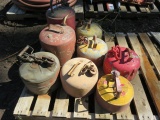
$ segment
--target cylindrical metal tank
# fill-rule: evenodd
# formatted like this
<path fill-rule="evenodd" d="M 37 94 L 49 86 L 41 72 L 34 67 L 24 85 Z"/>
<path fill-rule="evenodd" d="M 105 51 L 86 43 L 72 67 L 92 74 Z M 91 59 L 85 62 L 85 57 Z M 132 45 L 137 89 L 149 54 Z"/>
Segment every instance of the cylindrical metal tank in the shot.
<path fill-rule="evenodd" d="M 97 84 L 96 93 L 95 97 L 98 104 L 103 108 L 107 110 L 107 112 L 115 113 L 124 111 L 125 110 L 129 107 L 130 103 L 132 100 L 134 96 L 134 90 L 132 84 L 125 78 L 119 75 L 120 74 L 116 71 L 113 72 L 112 70 L 112 74 L 108 74 L 101 77 L 98 82 Z"/>
<path fill-rule="evenodd" d="M 92 92 L 95 87 L 96 84 L 98 79 L 98 70 L 95 64 L 91 61 L 85 58 L 83 58 L 77 57 L 79 58 L 74 58 L 66 62 L 63 66 L 60 73 L 61 81 L 63 87 L 66 92 L 70 95 L 74 97 L 80 98 L 88 95 Z"/>
<path fill-rule="evenodd" d="M 70 26 L 71 27 L 75 30 L 75 24 L 76 26 L 75 19 L 75 12 L 71 7 L 65 6 L 57 6 L 53 8 L 52 5 L 51 3 L 51 6 L 47 11 L 46 13 L 47 23 L 50 24 L 59 24 L 63 23 L 63 22 L 66 16 L 66 25 Z M 52 3 L 53 0 L 51 0 L 50 4 L 51 2 Z"/>
<path fill-rule="evenodd" d="M 100 25 L 96 23 L 92 22 L 91 24 L 91 20 L 87 23 L 84 22 L 80 23 L 79 24 L 76 29 L 77 40 L 78 39 L 81 37 L 79 36 L 92 37 L 95 35 L 99 38 L 102 38 L 102 29 Z"/>
<path fill-rule="evenodd" d="M 121 75 L 125 77 L 129 80 L 133 80 L 137 72 L 140 67 L 140 59 L 136 53 L 132 50 L 128 48 L 122 47 L 121 47 L 117 45 L 118 46 L 112 47 L 112 49 L 106 54 L 103 64 L 103 69 L 105 74 L 108 74 L 114 69 L 118 70 L 121 74 Z"/>
<path fill-rule="evenodd" d="M 59 61 L 57 57 L 51 53 L 47 52 L 39 52 L 32 54 L 28 56 L 28 54 L 25 56 L 21 57 L 22 60 L 26 62 L 19 67 L 19 74 L 26 87 L 32 92 L 35 94 L 45 94 L 52 90 L 54 90 L 58 87 L 57 84 L 59 82 L 55 82 L 57 81 L 57 79 L 60 69 L 60 65 Z"/>
<path fill-rule="evenodd" d="M 102 65 L 104 58 L 104 57 L 108 50 L 108 46 L 107 45 L 102 39 L 98 38 L 95 36 L 91 37 L 81 37 L 77 40 L 78 44 L 77 49 L 77 56 L 79 57 L 83 57 L 91 60 L 98 66 Z"/>
<path fill-rule="evenodd" d="M 43 49 L 43 50 L 48 51 L 54 54 L 58 57 L 61 66 L 67 61 L 72 58 L 73 54 L 75 50 L 76 37 L 75 32 L 71 27 L 67 26 L 58 25 L 54 25 L 50 24 L 49 27 L 44 28 L 40 33 L 39 37 L 41 45 Z"/>

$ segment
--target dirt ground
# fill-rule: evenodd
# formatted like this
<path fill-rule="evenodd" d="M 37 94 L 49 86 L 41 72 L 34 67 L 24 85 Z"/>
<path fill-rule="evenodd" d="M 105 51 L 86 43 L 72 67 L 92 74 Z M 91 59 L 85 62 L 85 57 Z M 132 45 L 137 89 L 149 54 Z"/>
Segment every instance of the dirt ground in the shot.
<path fill-rule="evenodd" d="M 8 9 L 9 9 L 11 5 L 10 0 L 0 0 L 0 119 L 3 120 L 14 120 L 13 111 L 15 106 L 24 86 L 24 85 L 20 79 L 18 74 L 18 70 L 19 66 L 17 63 L 16 56 L 18 52 L 28 44 L 35 48 L 35 52 L 40 50 L 40 46 L 38 37 L 40 32 L 46 25 L 46 21 L 29 20 L 25 21 L 9 21 L 5 18 L 5 14 Z M 130 32 L 148 32 L 152 31 L 156 32 L 160 32 L 160 21 L 159 17 L 153 19 L 149 18 L 123 19 L 117 19 L 112 25 L 113 19 L 107 20 L 105 20 L 100 23 L 103 27 L 104 30 L 108 32 L 125 32 L 123 33 Z"/>

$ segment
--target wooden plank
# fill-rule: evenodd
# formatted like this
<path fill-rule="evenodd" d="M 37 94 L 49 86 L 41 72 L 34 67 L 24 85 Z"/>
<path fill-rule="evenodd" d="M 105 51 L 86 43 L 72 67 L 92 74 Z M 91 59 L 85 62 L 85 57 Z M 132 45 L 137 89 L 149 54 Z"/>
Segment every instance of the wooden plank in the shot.
<path fill-rule="evenodd" d="M 73 7 L 74 11 L 75 9 L 75 13 L 82 13 L 83 14 L 84 13 L 83 6 L 83 1 L 82 0 L 78 0 L 74 6 Z"/>
<path fill-rule="evenodd" d="M 159 75 L 160 75 L 160 59 L 156 59 L 159 58 L 160 58 L 160 56 L 158 52 L 154 46 L 150 39 L 146 33 L 139 33 L 139 35 L 141 39 L 141 40 L 143 43 L 152 61 Z"/>
<path fill-rule="evenodd" d="M 128 44 L 127 44 L 125 36 L 127 36 L 125 34 L 121 33 L 116 33 L 116 36 L 118 44 L 123 47 L 128 47 Z"/>
<path fill-rule="evenodd" d="M 53 111 L 52 116 L 57 117 L 66 117 L 66 116 L 68 112 L 69 101 L 69 97 L 67 93 L 62 89 L 64 88 L 62 88 L 58 90 L 54 105 L 54 107 Z"/>
<path fill-rule="evenodd" d="M 38 95 L 35 106 L 32 113 L 33 116 L 47 116 L 48 114 L 47 115 L 48 111 L 51 98 L 48 94 L 44 94 L 46 95 Z"/>
<path fill-rule="evenodd" d="M 159 95 L 160 91 L 160 85 L 158 80 L 152 68 L 151 64 L 150 64 L 146 54 L 145 53 L 143 49 L 138 40 L 137 35 L 136 35 L 132 33 L 133 34 L 128 34 L 129 39 L 132 46 L 132 47 L 136 53 L 137 53 L 140 58 L 141 62 L 141 67 L 140 67 L 142 71 L 142 73 L 145 79 L 145 81 L 147 85 L 150 92 L 151 96 L 156 108 L 158 114 L 160 117 L 160 93 Z"/>
<path fill-rule="evenodd" d="M 135 6 L 131 5 L 130 7 L 129 5 L 131 12 L 136 13 L 137 13 L 137 10 Z"/>
<path fill-rule="evenodd" d="M 154 8 L 149 10 L 152 12 L 153 13 L 158 13 L 159 11 L 155 4 L 153 2 L 153 6 Z"/>
<path fill-rule="evenodd" d="M 103 4 L 102 3 L 98 3 L 100 4 L 97 4 L 98 10 L 100 12 L 104 12 Z"/>
<path fill-rule="evenodd" d="M 106 110 L 105 110 L 101 107 L 100 107 L 96 101 L 95 99 L 95 119 L 113 119 L 113 115 L 109 114 L 111 113 L 106 112 Z"/>
<path fill-rule="evenodd" d="M 150 9 L 147 7 L 146 8 L 147 13 L 151 13 Z"/>
<path fill-rule="evenodd" d="M 120 12 L 127 12 L 127 9 L 125 5 L 120 5 Z"/>
<path fill-rule="evenodd" d="M 2 120 L 3 114 L 4 116 L 5 109 L 0 109 L 0 120 Z"/>
<path fill-rule="evenodd" d="M 159 44 L 160 46 L 160 32 L 151 32 L 151 34 Z"/>
<path fill-rule="evenodd" d="M 89 5 L 90 10 L 89 8 L 90 13 L 91 12 L 94 12 L 94 6 L 93 5 Z"/>
<path fill-rule="evenodd" d="M 14 4 L 13 5 L 7 12 L 7 14 L 16 14 L 16 12 L 17 12 L 19 8 Z"/>
<path fill-rule="evenodd" d="M 114 36 L 116 36 L 111 33 L 106 33 L 104 34 L 105 36 L 105 41 L 108 47 L 108 51 L 109 50 L 114 46 L 115 46 L 114 41 Z"/>
<path fill-rule="evenodd" d="M 134 103 L 136 107 L 135 106 L 138 116 L 138 117 L 140 120 L 143 119 L 148 120 L 152 120 L 153 118 L 153 114 L 148 101 L 144 90 L 142 84 L 138 75 L 138 73 L 133 80 L 131 82 L 134 88 L 135 88 L 134 91 L 135 95 L 134 96 Z"/>
<path fill-rule="evenodd" d="M 120 113 L 117 113 L 117 119 L 134 119 L 134 117 L 131 112 L 131 110 L 132 109 L 128 108 L 126 110 Z M 118 44 L 123 47 L 127 47 L 128 49 L 128 45 L 126 41 L 125 34 L 121 33 L 117 33 L 116 36 Z"/>
<path fill-rule="evenodd" d="M 139 7 L 141 12 L 143 13 L 147 13 L 147 11 L 145 7 Z"/>
<path fill-rule="evenodd" d="M 115 35 L 109 32 L 105 33 L 104 34 L 105 42 L 114 42 L 115 41 L 114 36 L 115 38 Z"/>
<path fill-rule="evenodd" d="M 89 116 L 88 111 L 88 97 L 84 97 L 86 98 L 75 98 L 74 109 L 74 113 L 73 117 L 76 118 L 88 118 L 88 114 Z"/>
<path fill-rule="evenodd" d="M 32 93 L 28 90 L 27 90 L 26 86 L 23 90 L 19 99 L 13 113 L 15 115 L 20 115 L 18 114 L 23 115 L 28 115 L 29 113 L 30 108 L 34 97 L 33 93 Z"/>

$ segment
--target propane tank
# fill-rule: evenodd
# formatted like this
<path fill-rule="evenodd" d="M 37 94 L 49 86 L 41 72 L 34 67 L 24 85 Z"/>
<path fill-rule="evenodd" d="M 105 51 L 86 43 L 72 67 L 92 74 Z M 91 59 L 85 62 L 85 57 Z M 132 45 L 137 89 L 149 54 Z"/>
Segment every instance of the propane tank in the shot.
<path fill-rule="evenodd" d="M 132 50 L 128 48 L 122 47 L 121 47 L 117 45 L 118 46 L 112 47 L 112 49 L 106 54 L 103 64 L 103 69 L 105 74 L 108 74 L 114 69 L 118 70 L 121 74 L 121 75 L 125 77 L 129 80 L 133 80 L 137 72 L 140 67 L 140 59 L 136 53 Z"/>
<path fill-rule="evenodd" d="M 85 58 L 80 58 L 80 57 L 78 58 L 74 58 L 66 62 L 63 66 L 60 73 L 61 81 L 63 87 L 66 92 L 70 95 L 74 97 L 80 98 L 86 96 L 90 94 L 94 88 L 95 85 L 98 79 L 98 70 L 95 64 L 91 61 Z"/>
<path fill-rule="evenodd" d="M 112 74 L 108 74 L 106 75 L 101 77 L 98 82 L 97 84 L 96 93 L 95 97 L 98 104 L 103 108 L 107 110 L 107 112 L 115 113 L 123 111 L 129 106 L 134 96 L 134 90 L 132 85 L 126 78 L 122 77 L 118 71 L 115 70 L 110 73 Z"/>
<path fill-rule="evenodd" d="M 33 48 L 29 47 L 31 46 L 26 46 L 22 52 L 17 56 L 18 60 L 23 62 L 19 69 L 20 78 L 21 78 L 25 85 L 29 90 L 35 94 L 45 94 L 49 92 L 51 92 L 56 89 L 58 84 L 57 77 L 59 73 L 60 69 L 60 65 L 59 61 L 57 57 L 51 53 L 47 52 L 38 52 L 33 54 Z M 30 54 L 25 51 L 31 51 L 31 54 Z"/>
<path fill-rule="evenodd" d="M 50 24 L 61 24 L 66 16 L 66 25 L 70 26 L 71 27 L 75 30 L 75 24 L 76 26 L 75 19 L 75 11 L 70 7 L 62 5 L 60 6 L 54 6 L 52 7 L 53 0 L 51 0 L 50 4 L 51 4 L 49 9 L 48 9 L 46 13 L 47 23 Z"/>
<path fill-rule="evenodd" d="M 98 66 L 102 65 L 104 58 L 104 57 L 108 50 L 108 47 L 106 43 L 101 39 L 96 37 L 97 36 L 90 37 L 86 37 L 82 36 L 84 37 L 81 36 L 77 41 L 78 45 L 77 50 L 77 56 L 79 57 L 83 57 L 91 60 Z"/>
<path fill-rule="evenodd" d="M 77 27 L 76 30 L 77 39 L 79 39 L 80 36 L 93 37 L 95 34 L 98 38 L 102 38 L 102 30 L 101 26 L 96 23 L 92 22 L 91 24 L 92 19 L 90 19 L 88 23 L 84 22 L 80 22 Z"/>
<path fill-rule="evenodd" d="M 75 50 L 76 37 L 75 32 L 72 28 L 68 26 L 56 25 L 49 24 L 49 27 L 44 28 L 40 33 L 39 37 L 41 45 L 43 50 L 48 51 L 52 53 L 58 57 L 61 66 L 67 61 L 72 58 L 73 54 Z"/>

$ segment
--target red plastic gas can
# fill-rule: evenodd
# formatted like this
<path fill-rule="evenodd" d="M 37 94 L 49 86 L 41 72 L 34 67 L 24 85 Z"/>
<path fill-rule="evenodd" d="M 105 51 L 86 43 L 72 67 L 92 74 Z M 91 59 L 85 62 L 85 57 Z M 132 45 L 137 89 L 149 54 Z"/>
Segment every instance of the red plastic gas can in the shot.
<path fill-rule="evenodd" d="M 135 76 L 140 66 L 140 60 L 137 54 L 132 50 L 128 48 L 122 47 L 121 47 L 117 45 L 118 46 L 112 47 L 112 49 L 106 54 L 103 64 L 103 69 L 105 74 L 107 74 L 111 73 L 111 71 L 115 69 L 119 71 L 121 75 L 125 77 L 129 80 L 132 80 Z"/>

